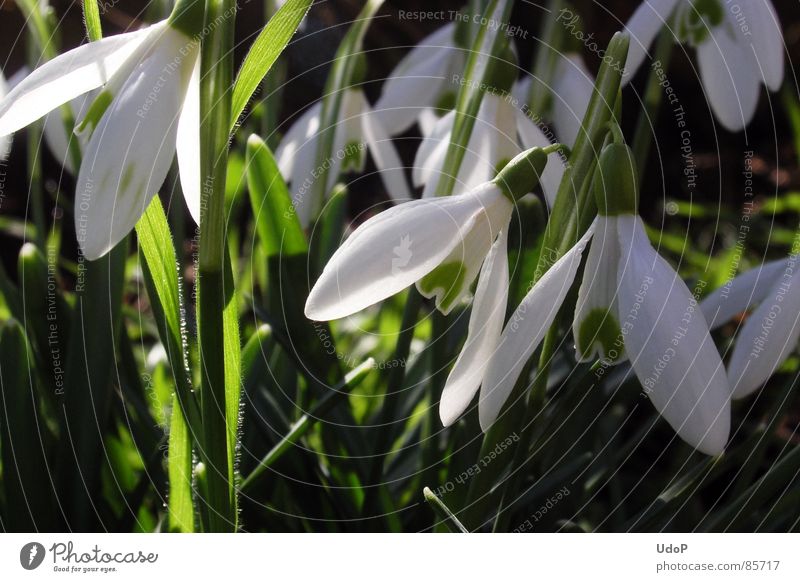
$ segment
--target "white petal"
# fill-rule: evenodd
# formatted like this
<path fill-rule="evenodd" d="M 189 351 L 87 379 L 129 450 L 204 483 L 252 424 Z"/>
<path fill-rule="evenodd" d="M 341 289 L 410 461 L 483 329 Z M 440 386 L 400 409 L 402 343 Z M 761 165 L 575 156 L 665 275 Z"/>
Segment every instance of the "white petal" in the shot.
<path fill-rule="evenodd" d="M 739 131 L 753 118 L 758 101 L 761 84 L 761 74 L 751 47 L 739 43 L 731 36 L 726 27 L 719 27 L 711 30 L 709 38 L 697 47 L 698 64 L 706 95 L 713 112 L 722 125 L 730 131 Z"/>
<path fill-rule="evenodd" d="M 422 136 L 429 136 L 433 130 L 437 122 L 440 118 L 441 112 L 432 108 L 425 108 L 420 112 L 417 120 Z"/>
<path fill-rule="evenodd" d="M 336 252 L 326 266 L 310 293 L 305 308 L 307 318 L 321 321 L 346 317 L 401 291 L 431 271 L 445 259 L 456 246 L 460 245 L 478 217 L 504 198 L 500 190 L 490 183 L 477 190 L 464 195 L 407 202 L 385 211 L 361 225 Z"/>
<path fill-rule="evenodd" d="M 757 390 L 786 360 L 797 347 L 800 336 L 800 277 L 797 273 L 797 264 L 792 259 L 793 267 L 780 276 L 758 308 L 751 314 L 738 336 L 728 368 L 730 380 L 733 390 L 733 398 L 742 398 Z"/>
<path fill-rule="evenodd" d="M 667 24 L 668 20 L 679 0 L 645 0 L 637 9 L 626 25 L 625 30 L 630 36 L 630 46 L 622 82 L 627 83 L 636 73 L 644 61 L 653 42 L 663 27 Z"/>
<path fill-rule="evenodd" d="M 770 0 L 749 0 L 738 5 L 741 9 L 741 14 L 735 13 L 733 7 L 728 7 L 729 17 L 742 42 L 752 45 L 765 83 L 772 91 L 778 91 L 783 81 L 784 73 L 784 41 L 780 22 Z"/>
<path fill-rule="evenodd" d="M 560 58 L 556 66 L 553 82 L 554 101 L 553 106 L 553 121 L 558 139 L 563 143 L 571 147 L 573 146 L 581 129 L 581 125 L 593 93 L 595 80 L 593 76 L 589 71 L 580 55 L 576 54 L 568 54 Z"/>
<path fill-rule="evenodd" d="M 436 297 L 436 308 L 446 316 L 464 298 L 468 295 L 471 286 L 479 272 L 486 256 L 501 231 L 507 230 L 513 208 L 512 204 L 506 197 L 501 197 L 492 204 L 487 206 L 475 219 L 469 231 L 464 233 L 461 243 L 454 247 L 448 256 L 444 258 L 439 266 L 417 282 L 417 288 L 422 295 L 430 299 Z"/>
<path fill-rule="evenodd" d="M 43 129 L 44 137 L 48 147 L 53 155 L 70 174 L 75 175 L 75 170 L 69 150 L 69 140 L 77 138 L 73 135 L 68 135 L 60 110 L 55 110 L 45 115 Z M 73 120 L 76 123 L 84 117 L 92 103 L 98 94 L 100 90 L 93 90 L 70 101 L 70 109 L 72 110 Z M 78 138 L 82 146 L 86 146 L 86 141 Z"/>
<path fill-rule="evenodd" d="M 134 226 L 154 195 L 162 185 L 175 153 L 178 118 L 197 55 L 197 44 L 182 57 L 180 51 L 190 48 L 188 36 L 167 27 L 150 52 L 134 68 L 91 135 L 77 179 L 75 207 L 76 232 L 83 253 L 90 261 L 101 257 L 118 243 Z M 167 67 L 178 59 L 180 63 L 177 68 L 167 73 Z"/>
<path fill-rule="evenodd" d="M 441 399 L 439 413 L 444 426 L 449 426 L 464 412 L 480 386 L 486 366 L 496 350 L 502 330 L 508 296 L 509 274 L 507 254 L 507 231 L 503 231 L 493 245 L 483 264 L 479 278 L 469 322 L 467 338 L 456 362 L 448 377 Z"/>
<path fill-rule="evenodd" d="M 180 114 L 177 131 L 176 148 L 181 186 L 186 203 L 192 217 L 198 226 L 200 222 L 201 200 L 200 134 L 200 58 L 197 58 L 194 66 Z"/>
<path fill-rule="evenodd" d="M 554 320 L 572 284 L 581 261 L 582 253 L 593 232 L 591 227 L 579 241 L 544 274 L 522 301 L 508 321 L 502 334 L 497 350 L 487 365 L 481 389 L 479 408 L 479 418 L 482 429 L 486 432 L 495 421 L 503 405 L 513 389 L 526 363 L 536 349 Z"/>
<path fill-rule="evenodd" d="M 513 85 L 511 93 L 516 103 L 517 109 L 522 109 L 527 105 L 530 94 L 533 78 L 530 74 L 516 81 Z"/>
<path fill-rule="evenodd" d="M 595 222 L 595 233 L 586 262 L 582 281 L 579 291 L 573 323 L 573 334 L 576 344 L 576 356 L 579 361 L 587 362 L 599 358 L 605 361 L 616 362 L 625 358 L 624 345 L 621 335 L 617 306 L 617 269 L 620 259 L 616 217 L 598 216 Z M 584 330 L 584 324 L 591 327 Z M 603 317 L 598 321 L 597 316 Z"/>
<path fill-rule="evenodd" d="M 10 151 L 12 139 L 10 135 L 0 137 L 0 160 L 4 160 Z M 4 98 L 8 92 L 8 84 L 1 70 L 0 72 L 0 101 Z"/>
<path fill-rule="evenodd" d="M 322 105 L 321 101 L 309 107 L 291 127 L 283 137 L 275 153 L 275 158 L 281 172 L 287 182 L 291 183 L 294 179 L 295 174 L 294 170 L 296 166 L 306 166 L 299 161 L 297 157 L 314 157 L 316 149 L 316 137 L 319 130 Z M 306 176 L 299 172 L 304 180 Z"/>
<path fill-rule="evenodd" d="M 776 281 L 781 277 L 787 266 L 787 258 L 763 264 L 740 275 L 709 294 L 701 303 L 701 308 L 712 330 L 725 324 L 754 305 L 759 303 L 767 297 Z"/>
<path fill-rule="evenodd" d="M 0 135 L 6 135 L 26 126 L 62 104 L 107 82 L 112 74 L 117 71 L 146 39 L 152 38 L 165 28 L 165 21 L 142 30 L 113 36 L 78 47 L 49 61 L 34 71 L 14 88 L 0 104 Z"/>
<path fill-rule="evenodd" d="M 706 454 L 717 455 L 723 450 L 728 438 L 730 426 L 730 388 L 722 362 L 710 336 L 706 321 L 692 294 L 678 275 L 656 252 L 650 244 L 640 219 L 632 216 L 620 216 L 617 221 L 622 258 L 619 268 L 620 281 L 618 299 L 619 314 L 627 352 L 640 383 L 661 415 L 685 441 Z"/>
<path fill-rule="evenodd" d="M 392 200 L 397 203 L 410 200 L 412 196 L 406 179 L 402 162 L 389 136 L 373 112 L 368 111 L 361 116 L 363 133 L 371 155 L 385 187 Z"/>
<path fill-rule="evenodd" d="M 434 176 L 438 176 L 438 169 L 442 166 L 446 152 L 450 142 L 452 129 L 455 118 L 455 111 L 451 111 L 437 121 L 433 128 L 422 141 L 415 156 L 412 178 L 414 186 L 419 187 L 428 183 Z"/>
<path fill-rule="evenodd" d="M 455 47 L 453 39 L 455 24 L 449 23 L 421 41 L 402 60 L 383 84 L 381 95 L 374 108 L 389 135 L 396 135 L 405 131 L 414 123 L 423 109 L 436 106 L 437 102 L 448 83 L 447 75 L 451 67 L 451 62 L 458 53 L 459 49 Z"/>
<path fill-rule="evenodd" d="M 552 209 L 562 179 L 566 168 L 564 161 L 559 153 L 549 155 L 545 169 L 540 178 L 540 183 L 548 206 Z M 545 148 L 552 144 L 540 128 L 522 111 L 517 111 L 517 127 L 522 145 L 526 150 L 535 147 Z"/>

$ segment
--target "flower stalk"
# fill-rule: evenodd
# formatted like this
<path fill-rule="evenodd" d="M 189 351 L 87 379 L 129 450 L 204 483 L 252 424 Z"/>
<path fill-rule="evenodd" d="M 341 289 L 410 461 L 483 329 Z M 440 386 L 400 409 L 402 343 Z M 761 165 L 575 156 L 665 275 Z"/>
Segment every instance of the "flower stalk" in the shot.
<path fill-rule="evenodd" d="M 226 257 L 224 203 L 233 74 L 232 56 L 235 7 L 233 0 L 208 0 L 205 9 L 206 34 L 201 37 L 200 134 L 201 197 L 200 242 L 198 265 L 198 332 L 201 378 L 202 442 L 199 447 L 206 469 L 204 524 L 208 532 L 235 531 L 237 518 L 234 482 L 234 461 L 226 412 L 227 389 L 226 368 L 230 363 L 226 348 L 224 312 L 234 297 L 232 287 L 226 285 Z M 202 5 L 201 0 L 185 0 L 177 5 L 170 19 L 172 23 L 196 39 L 200 31 L 196 28 Z"/>

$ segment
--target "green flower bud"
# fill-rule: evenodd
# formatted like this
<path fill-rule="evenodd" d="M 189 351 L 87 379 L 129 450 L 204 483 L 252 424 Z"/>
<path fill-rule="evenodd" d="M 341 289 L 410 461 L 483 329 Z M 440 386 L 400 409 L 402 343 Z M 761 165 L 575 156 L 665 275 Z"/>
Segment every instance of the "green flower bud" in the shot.
<path fill-rule="evenodd" d="M 506 196 L 515 201 L 531 192 L 538 184 L 547 162 L 548 152 L 541 148 L 534 147 L 516 156 L 502 168 L 493 181 L 503 192 Z"/>
<path fill-rule="evenodd" d="M 608 144 L 603 150 L 593 180 L 593 187 L 599 215 L 614 216 L 622 214 L 636 214 L 636 210 L 638 198 L 638 180 L 633 153 L 627 145 L 618 143 Z"/>

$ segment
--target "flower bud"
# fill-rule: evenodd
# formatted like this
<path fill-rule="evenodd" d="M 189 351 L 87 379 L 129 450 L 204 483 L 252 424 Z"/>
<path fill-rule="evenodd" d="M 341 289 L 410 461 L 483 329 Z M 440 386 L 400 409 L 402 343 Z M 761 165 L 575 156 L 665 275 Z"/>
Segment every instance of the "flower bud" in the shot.
<path fill-rule="evenodd" d="M 512 200 L 518 200 L 533 190 L 539 182 L 547 162 L 547 152 L 541 148 L 534 147 L 519 154 L 506 164 L 499 172 L 493 182 L 502 190 L 504 194 Z"/>
<path fill-rule="evenodd" d="M 638 198 L 638 181 L 633 152 L 626 144 L 612 143 L 603 149 L 593 180 L 593 187 L 599 215 L 614 216 L 622 214 L 636 214 L 636 210 Z"/>

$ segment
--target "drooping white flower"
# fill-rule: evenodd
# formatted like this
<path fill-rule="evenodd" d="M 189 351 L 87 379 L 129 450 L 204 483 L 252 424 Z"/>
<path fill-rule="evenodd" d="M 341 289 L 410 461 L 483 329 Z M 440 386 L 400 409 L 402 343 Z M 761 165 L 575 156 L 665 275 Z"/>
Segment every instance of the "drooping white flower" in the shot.
<path fill-rule="evenodd" d="M 752 307 L 757 305 L 737 334 L 735 346 L 728 365 L 728 373 L 734 398 L 745 398 L 765 383 L 796 349 L 800 336 L 800 257 L 792 256 L 787 259 L 767 263 L 744 273 L 710 294 L 701 304 L 702 311 L 711 323 L 712 329 L 719 327 Z"/>
<path fill-rule="evenodd" d="M 536 147 L 542 148 L 552 145 L 550 140 L 525 112 L 517 107 L 514 95 L 485 93 L 455 182 L 461 190 L 468 190 L 492 179 L 505 164 L 524 150 Z M 451 136 L 456 112 L 451 111 L 438 120 L 430 134 L 423 140 L 417 152 L 412 173 L 412 179 L 415 187 L 424 186 L 423 198 L 433 196 L 440 178 Z M 548 204 L 552 205 L 564 171 L 564 164 L 559 156 L 551 156 L 541 177 L 541 182 Z"/>
<path fill-rule="evenodd" d="M 467 294 L 493 244 L 510 221 L 514 200 L 528 193 L 536 184 L 547 160 L 547 152 L 536 148 L 522 153 L 507 164 L 494 179 L 459 195 L 415 200 L 396 206 L 373 217 L 358 227 L 332 257 L 309 294 L 305 311 L 309 319 L 328 320 L 346 317 L 397 293 L 415 282 L 423 296 L 436 299 L 436 306 L 443 313 L 449 313 L 458 301 Z"/>
<path fill-rule="evenodd" d="M 444 313 L 449 312 L 460 298 L 467 293 L 494 241 L 510 220 L 513 207 L 512 202 L 495 183 L 486 183 L 466 193 L 454 196 L 415 200 L 398 205 L 379 214 L 360 225 L 330 259 L 310 293 L 305 308 L 305 315 L 312 320 L 331 320 L 346 317 L 401 291 L 415 282 L 426 296 L 436 297 L 437 307 Z"/>
<path fill-rule="evenodd" d="M 582 238 L 550 268 L 532 288 L 509 319 L 502 333 L 482 348 L 482 353 L 493 354 L 487 364 L 475 368 L 469 383 L 460 383 L 473 389 L 470 395 L 465 388 L 460 403 L 467 402 L 480 384 L 479 418 L 482 428 L 486 431 L 495 421 L 527 362 L 552 324 L 576 276 L 586 244 L 593 240 L 578 298 L 573 325 L 579 359 L 587 359 L 598 352 L 607 364 L 619 362 L 626 354 L 645 391 L 658 411 L 684 440 L 702 452 L 716 455 L 724 448 L 730 429 L 730 391 L 724 367 L 711 339 L 707 325 L 694 297 L 679 276 L 649 243 L 641 220 L 627 204 L 604 209 Z"/>
<path fill-rule="evenodd" d="M 547 116 L 552 123 L 558 140 L 572 148 L 574 144 L 594 90 L 595 78 L 588 69 L 582 56 L 577 53 L 559 53 L 550 78 L 535 80 L 533 76 L 525 76 L 516 83 L 513 92 L 521 108 L 526 107 L 533 83 L 535 82 L 544 84 L 545 90 L 550 96 L 550 105 L 547 111 L 536 111 L 531 113 L 537 116 Z"/>
<path fill-rule="evenodd" d="M 47 114 L 44 118 L 43 132 L 45 141 L 51 153 L 56 159 L 70 174 L 75 175 L 76 171 L 69 145 L 70 139 L 78 139 L 83 151 L 88 142 L 86 134 L 78 136 L 68 134 L 60 109 L 56 109 Z M 73 120 L 83 119 L 100 90 L 94 90 L 73 99 L 68 104 L 71 111 Z"/>
<path fill-rule="evenodd" d="M 94 260 L 106 254 L 131 230 L 163 183 L 177 149 L 182 187 L 191 215 L 199 222 L 200 202 L 199 130 L 199 43 L 187 29 L 187 12 L 177 13 L 178 7 L 171 18 L 134 32 L 113 36 L 81 46 L 51 60 L 31 73 L 0 102 L 0 135 L 6 135 L 40 118 L 57 107 L 97 88 L 102 89 L 79 121 L 76 131 L 86 144 L 76 186 L 75 217 L 79 245 L 87 259 Z M 193 22 L 202 28 L 202 16 L 195 13 Z"/>
<path fill-rule="evenodd" d="M 381 95 L 374 107 L 382 125 L 391 136 L 402 133 L 412 126 L 415 122 L 419 122 L 423 135 L 429 135 L 438 116 L 434 110 L 440 107 L 451 108 L 459 86 L 453 84 L 454 75 L 459 75 L 463 72 L 466 61 L 466 53 L 458 47 L 456 40 L 457 23 L 449 23 L 419 42 L 398 64 L 383 84 Z"/>
<path fill-rule="evenodd" d="M 772 91 L 777 91 L 782 84 L 784 73 L 784 45 L 781 27 L 773 6 L 770 0 L 748 0 L 744 2 L 726 2 L 722 0 L 644 0 L 625 27 L 631 36 L 631 41 L 624 79 L 629 80 L 641 66 L 654 40 L 663 27 L 668 25 L 679 40 L 696 48 L 700 73 L 707 98 L 716 117 L 728 130 L 735 131 L 742 129 L 751 121 L 756 109 L 762 83 Z"/>
<path fill-rule="evenodd" d="M 366 162 L 365 152 L 369 151 L 374 161 L 387 192 L 393 200 L 398 202 L 412 199 L 404 173 L 401 160 L 389 136 L 361 90 L 349 89 L 343 95 L 341 107 L 340 120 L 334 128 L 334 140 L 331 158 L 325 163 L 327 170 L 327 181 L 325 192 L 329 193 L 342 172 L 350 170 L 358 172 L 362 171 Z M 291 185 L 293 192 L 292 200 L 302 226 L 307 226 L 311 222 L 315 201 L 311 200 L 314 181 L 324 170 L 318 167 L 317 155 L 318 143 L 323 131 L 320 127 L 323 102 L 317 102 L 300 116 L 283 138 L 276 152 L 276 160 L 286 182 Z"/>

